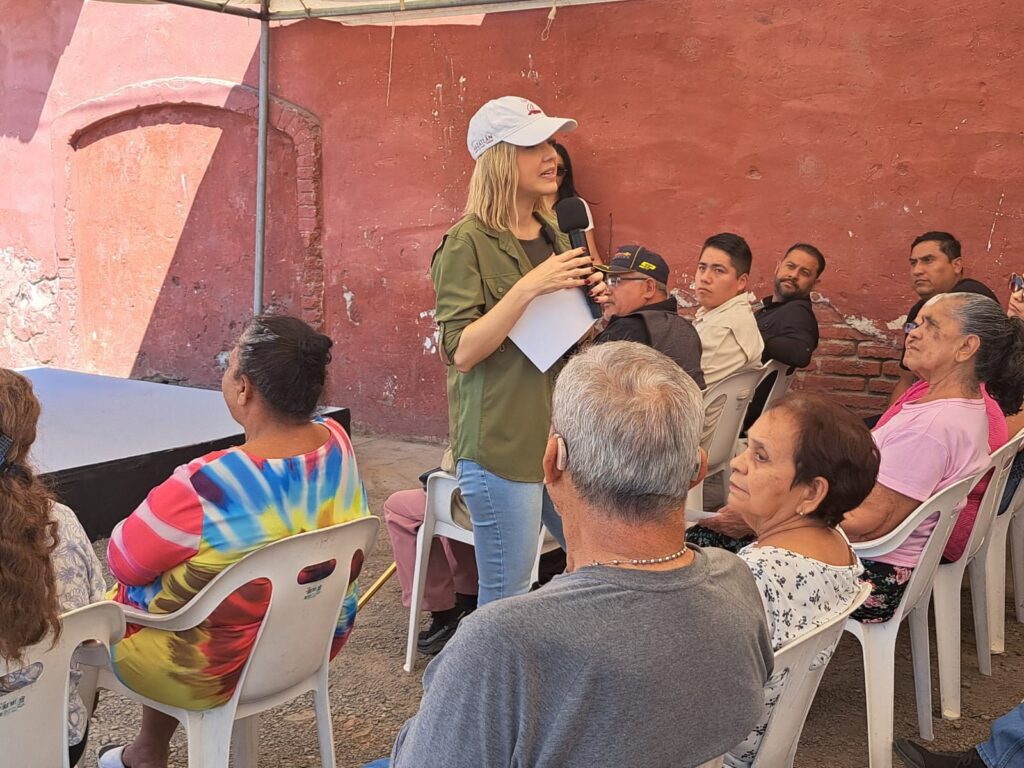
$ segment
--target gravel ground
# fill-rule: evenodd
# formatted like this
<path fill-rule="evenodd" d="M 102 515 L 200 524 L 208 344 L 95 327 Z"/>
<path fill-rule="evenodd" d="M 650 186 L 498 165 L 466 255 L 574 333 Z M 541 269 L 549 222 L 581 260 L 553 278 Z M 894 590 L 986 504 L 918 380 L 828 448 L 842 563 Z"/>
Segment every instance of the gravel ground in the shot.
<path fill-rule="evenodd" d="M 354 768 L 388 753 L 399 727 L 418 707 L 425 658 L 421 657 L 413 675 L 402 672 L 407 614 L 401 606 L 397 579 L 390 580 L 362 611 L 349 643 L 332 664 L 330 678 L 337 768 Z M 851 636 L 845 635 L 825 675 L 807 722 L 795 763 L 798 768 L 860 768 L 867 764 L 863 674 L 859 645 Z M 1006 653 L 993 658 L 993 677 L 983 677 L 977 671 L 968 591 L 964 591 L 962 719 L 952 722 L 935 719 L 936 748 L 964 750 L 987 738 L 990 722 L 1018 704 L 1024 695 L 1024 626 L 1007 618 Z M 398 440 L 358 434 L 354 441 L 373 512 L 379 515 L 385 498 L 396 490 L 415 486 L 420 472 L 439 463 L 441 448 L 436 444 Z M 261 716 L 259 768 L 311 768 L 319 765 L 315 722 L 310 695 L 306 695 Z M 104 690 L 92 722 L 89 748 L 81 767 L 95 768 L 94 747 L 107 743 L 125 743 L 138 729 L 140 710 L 136 704 Z M 897 647 L 895 736 L 916 739 L 916 716 L 908 630 L 902 630 Z M 384 526 L 376 549 L 367 561 L 361 583 L 369 586 L 392 562 Z M 186 744 L 181 728 L 172 743 L 171 768 L 186 768 Z M 933 650 L 933 700 L 938 706 L 937 667 Z M 95 543 L 104 561 L 105 541 Z M 679 682 L 681 692 L 688 690 L 685 679 Z M 1008 584 L 1007 595 L 1012 600 L 1012 589 Z"/>

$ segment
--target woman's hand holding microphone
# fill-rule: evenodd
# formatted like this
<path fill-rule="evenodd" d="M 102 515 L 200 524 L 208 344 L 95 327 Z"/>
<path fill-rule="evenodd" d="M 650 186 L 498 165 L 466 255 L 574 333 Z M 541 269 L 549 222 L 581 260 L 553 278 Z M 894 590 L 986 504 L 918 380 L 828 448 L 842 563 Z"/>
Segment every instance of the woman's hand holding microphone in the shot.
<path fill-rule="evenodd" d="M 553 254 L 546 260 L 529 272 L 517 283 L 530 299 L 566 288 L 590 286 L 590 295 L 599 303 L 605 303 L 608 298 L 607 293 L 608 289 L 601 272 L 594 269 L 593 263 L 585 248 L 576 248 L 560 254 Z"/>

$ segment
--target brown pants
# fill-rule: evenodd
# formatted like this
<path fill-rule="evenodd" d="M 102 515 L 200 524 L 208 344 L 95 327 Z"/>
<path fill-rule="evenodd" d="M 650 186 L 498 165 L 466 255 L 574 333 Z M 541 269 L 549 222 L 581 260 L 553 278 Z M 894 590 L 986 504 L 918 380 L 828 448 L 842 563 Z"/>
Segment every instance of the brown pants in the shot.
<path fill-rule="evenodd" d="M 422 610 L 442 611 L 455 607 L 455 592 L 474 596 L 478 590 L 478 575 L 473 547 L 463 543 L 435 537 L 431 543 Z M 397 572 L 401 587 L 403 606 L 410 607 L 415 562 L 417 533 L 423 521 L 427 494 L 421 489 L 399 491 L 391 495 L 384 504 L 384 517 L 388 529 L 397 566 Z"/>

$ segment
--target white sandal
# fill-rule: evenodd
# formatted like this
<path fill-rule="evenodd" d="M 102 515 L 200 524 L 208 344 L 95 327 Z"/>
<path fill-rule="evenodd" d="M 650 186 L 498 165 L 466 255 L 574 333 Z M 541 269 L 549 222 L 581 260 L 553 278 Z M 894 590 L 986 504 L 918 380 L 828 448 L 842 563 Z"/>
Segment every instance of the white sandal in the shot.
<path fill-rule="evenodd" d="M 126 745 L 116 745 L 111 744 L 101 747 L 97 752 L 97 764 L 98 768 L 127 768 L 121 759 Z"/>

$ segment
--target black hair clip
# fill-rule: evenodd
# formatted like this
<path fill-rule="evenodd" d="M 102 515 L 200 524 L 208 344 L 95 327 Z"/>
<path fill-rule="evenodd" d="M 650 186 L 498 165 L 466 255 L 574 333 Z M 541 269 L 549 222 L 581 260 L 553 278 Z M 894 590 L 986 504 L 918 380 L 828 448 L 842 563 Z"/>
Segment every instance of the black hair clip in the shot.
<path fill-rule="evenodd" d="M 4 433 L 0 432 L 0 464 L 5 464 L 7 454 L 13 444 L 13 440 Z"/>

